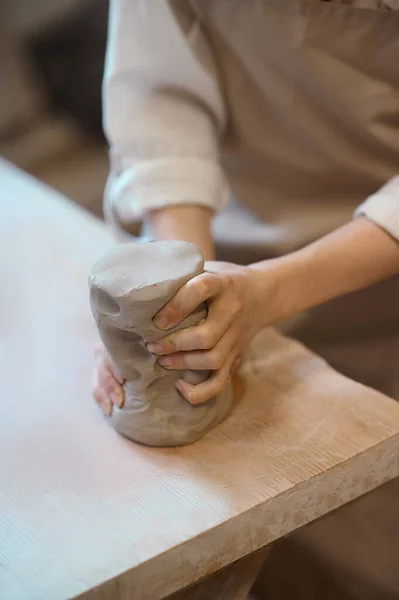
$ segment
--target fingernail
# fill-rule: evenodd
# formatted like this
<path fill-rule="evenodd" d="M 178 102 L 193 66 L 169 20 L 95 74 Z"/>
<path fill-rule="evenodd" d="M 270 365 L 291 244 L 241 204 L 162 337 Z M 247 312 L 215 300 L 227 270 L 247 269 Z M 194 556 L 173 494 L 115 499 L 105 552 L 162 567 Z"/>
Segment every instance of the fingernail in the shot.
<path fill-rule="evenodd" d="M 110 396 L 112 403 L 118 407 L 119 408 L 121 408 L 123 404 L 123 392 L 118 390 L 119 391 L 113 391 Z"/>
<path fill-rule="evenodd" d="M 160 316 L 155 318 L 154 323 L 157 328 L 162 330 L 167 328 L 169 323 L 168 318 L 164 316 Z"/>
<path fill-rule="evenodd" d="M 185 399 L 191 402 L 192 393 L 195 386 L 191 384 L 189 384 L 180 378 L 175 384 L 175 386 Z"/>
<path fill-rule="evenodd" d="M 161 366 L 167 367 L 172 365 L 172 358 L 168 356 L 164 357 L 163 357 L 158 361 Z"/>
<path fill-rule="evenodd" d="M 152 342 L 147 344 L 147 348 L 149 352 L 156 354 L 158 353 L 162 353 L 164 350 L 164 348 L 160 343 L 156 342 Z"/>

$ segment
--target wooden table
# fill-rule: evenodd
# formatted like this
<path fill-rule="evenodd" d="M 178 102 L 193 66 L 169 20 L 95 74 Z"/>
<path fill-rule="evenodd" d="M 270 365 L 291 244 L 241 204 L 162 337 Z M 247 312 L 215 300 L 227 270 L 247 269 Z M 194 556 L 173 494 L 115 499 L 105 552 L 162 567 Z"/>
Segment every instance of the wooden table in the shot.
<path fill-rule="evenodd" d="M 78 597 L 87 600 L 157 600 L 176 593 L 176 599 L 244 599 L 273 541 L 349 501 L 399 474 L 399 406 L 389 399 L 340 376 L 306 349 L 270 330 L 258 335 L 236 380 L 236 405 L 223 424 L 195 445 L 177 449 L 152 449 L 133 444 L 116 434 L 96 408 L 89 391 L 95 330 L 88 306 L 87 272 L 90 265 L 112 241 L 102 223 L 6 163 L 0 163 L 0 303 L 0 599 L 5 600 L 64 600 Z"/>

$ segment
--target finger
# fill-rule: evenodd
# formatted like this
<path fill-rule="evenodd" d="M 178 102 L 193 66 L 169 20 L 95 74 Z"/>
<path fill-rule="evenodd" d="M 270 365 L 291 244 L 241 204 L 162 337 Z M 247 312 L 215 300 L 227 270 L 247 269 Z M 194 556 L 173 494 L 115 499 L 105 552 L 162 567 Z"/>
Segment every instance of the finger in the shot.
<path fill-rule="evenodd" d="M 94 389 L 100 389 L 102 397 L 106 397 L 107 402 L 117 406 L 118 408 L 122 408 L 124 401 L 124 390 L 121 384 L 124 380 L 120 377 L 116 379 L 112 361 L 110 359 L 108 354 L 103 346 L 98 346 L 95 350 L 95 356 L 96 362 L 93 373 L 92 382 L 93 394 L 94 396 Z"/>
<path fill-rule="evenodd" d="M 176 370 L 181 369 L 204 370 L 220 370 L 224 365 L 237 341 L 237 333 L 236 328 L 231 327 L 216 345 L 215 347 L 208 351 L 201 351 L 201 350 L 185 352 L 179 352 L 163 356 L 158 361 L 161 366 L 168 369 Z"/>
<path fill-rule="evenodd" d="M 124 388 L 120 384 L 114 377 L 113 374 L 107 366 L 104 363 L 99 365 L 98 370 L 98 386 L 107 397 L 110 402 L 115 405 L 119 408 L 122 408 L 124 403 Z"/>
<path fill-rule="evenodd" d="M 190 384 L 181 379 L 176 382 L 176 387 L 188 402 L 194 405 L 198 405 L 208 401 L 223 391 L 229 383 L 232 365 L 234 361 L 234 355 L 232 354 L 224 367 L 215 373 L 205 381 L 197 385 Z"/>
<path fill-rule="evenodd" d="M 195 310 L 199 305 L 217 294 L 221 288 L 221 280 L 217 275 L 205 272 L 186 283 L 175 295 L 158 313 L 154 319 L 154 324 L 157 328 L 162 330 L 169 329 L 177 325 Z"/>
<path fill-rule="evenodd" d="M 101 409 L 106 416 L 110 416 L 112 412 L 112 404 L 103 391 L 98 387 L 97 387 L 93 389 L 93 396 L 97 404 Z"/>
<path fill-rule="evenodd" d="M 207 350 L 213 348 L 227 331 L 235 317 L 235 310 L 226 310 L 225 302 L 221 298 L 216 300 L 210 305 L 207 318 L 203 320 L 200 324 L 182 330 L 169 335 L 157 342 L 152 342 L 147 345 L 148 350 L 154 354 L 161 355 L 170 354 L 176 352 L 199 350 Z"/>
<path fill-rule="evenodd" d="M 122 385 L 125 381 L 118 370 L 116 366 L 111 359 L 103 344 L 100 344 L 95 347 L 95 362 L 99 367 L 103 365 L 110 371 L 115 379 Z"/>

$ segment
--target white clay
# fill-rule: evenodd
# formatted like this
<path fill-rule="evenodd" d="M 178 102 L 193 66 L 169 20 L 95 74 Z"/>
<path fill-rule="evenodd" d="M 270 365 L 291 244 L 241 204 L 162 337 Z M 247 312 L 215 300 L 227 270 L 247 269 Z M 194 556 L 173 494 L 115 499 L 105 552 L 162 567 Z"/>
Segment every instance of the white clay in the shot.
<path fill-rule="evenodd" d="M 197 247 L 187 242 L 171 241 L 173 242 L 129 243 L 116 246 L 92 268 L 89 279 L 90 287 L 91 308 L 102 340 L 124 379 L 125 403 L 122 409 L 114 407 L 110 419 L 112 424 L 118 432 L 132 440 L 154 446 L 176 446 L 190 443 L 200 438 L 223 419 L 231 405 L 231 389 L 227 390 L 219 396 L 202 405 L 194 406 L 188 403 L 174 386 L 177 379 L 182 378 L 191 383 L 198 383 L 209 377 L 209 372 L 166 370 L 158 364 L 157 357 L 149 353 L 143 341 L 156 341 L 173 331 L 195 325 L 206 317 L 206 305 L 201 306 L 176 327 L 167 332 L 157 329 L 153 323 L 153 317 L 175 294 L 182 285 L 203 271 L 203 259 Z"/>

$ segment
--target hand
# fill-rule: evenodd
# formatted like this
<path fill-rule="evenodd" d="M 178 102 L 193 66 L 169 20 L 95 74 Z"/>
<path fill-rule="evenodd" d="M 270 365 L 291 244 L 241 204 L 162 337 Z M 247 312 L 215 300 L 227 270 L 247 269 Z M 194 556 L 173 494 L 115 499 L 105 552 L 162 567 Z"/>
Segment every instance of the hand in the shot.
<path fill-rule="evenodd" d="M 212 370 L 213 374 L 204 382 L 194 386 L 180 379 L 176 384 L 178 390 L 191 404 L 199 404 L 207 401 L 225 388 L 234 370 L 238 365 L 240 355 L 254 336 L 265 325 L 264 312 L 265 291 L 264 286 L 264 275 L 258 271 L 228 263 L 216 262 L 208 262 L 205 267 L 207 271 L 186 283 L 160 312 L 154 317 L 154 323 L 159 329 L 166 330 L 175 326 L 179 323 L 204 301 L 208 302 L 208 317 L 196 326 L 168 335 L 158 342 L 149 343 L 147 347 L 150 352 L 161 356 L 158 364 L 168 369 Z"/>
<path fill-rule="evenodd" d="M 122 408 L 124 401 L 124 392 L 123 385 L 124 381 L 118 372 L 115 366 L 112 362 L 104 346 L 100 343 L 95 349 L 95 362 L 92 379 L 92 390 L 93 396 L 98 405 L 102 410 L 104 414 L 108 416 L 111 414 L 113 405 Z"/>

